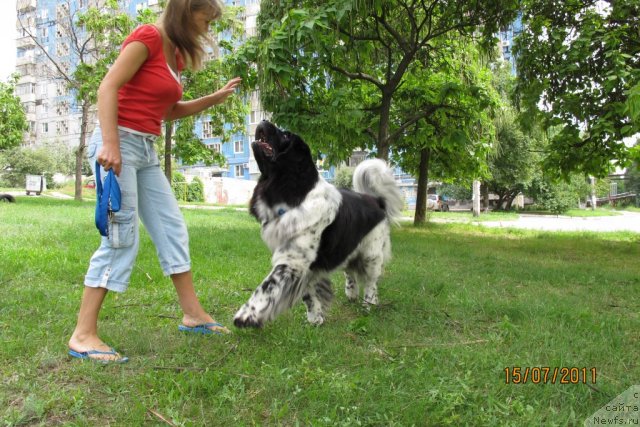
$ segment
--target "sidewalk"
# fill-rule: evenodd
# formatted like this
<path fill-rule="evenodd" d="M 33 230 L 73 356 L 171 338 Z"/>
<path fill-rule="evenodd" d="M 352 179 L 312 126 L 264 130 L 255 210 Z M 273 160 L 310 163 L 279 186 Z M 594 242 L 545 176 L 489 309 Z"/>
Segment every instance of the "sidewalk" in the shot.
<path fill-rule="evenodd" d="M 623 211 L 619 211 L 621 215 L 596 217 L 573 217 L 546 215 L 533 215 L 521 214 L 518 220 L 512 221 L 490 221 L 476 223 L 479 225 L 489 227 L 512 228 L 551 231 L 590 231 L 601 232 L 628 231 L 640 233 L 640 213 Z"/>

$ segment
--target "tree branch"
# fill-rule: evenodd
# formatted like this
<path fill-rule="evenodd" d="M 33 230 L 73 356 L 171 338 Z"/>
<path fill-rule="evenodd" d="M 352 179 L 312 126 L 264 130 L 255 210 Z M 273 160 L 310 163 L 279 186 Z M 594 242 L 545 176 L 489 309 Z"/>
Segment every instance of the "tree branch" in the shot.
<path fill-rule="evenodd" d="M 330 69 L 343 75 L 351 79 L 358 80 L 362 80 L 367 81 L 373 84 L 382 90 L 385 85 L 373 76 L 360 72 L 350 72 L 333 64 L 329 65 Z"/>
<path fill-rule="evenodd" d="M 73 81 L 64 71 L 59 63 L 52 57 L 44 46 L 39 42 L 38 38 L 31 33 L 24 25 L 19 15 L 18 16 L 18 20 L 20 24 L 21 28 L 34 42 L 41 52 L 45 54 L 45 55 L 53 65 L 59 73 L 58 77 L 62 77 L 69 85 L 73 87 Z"/>

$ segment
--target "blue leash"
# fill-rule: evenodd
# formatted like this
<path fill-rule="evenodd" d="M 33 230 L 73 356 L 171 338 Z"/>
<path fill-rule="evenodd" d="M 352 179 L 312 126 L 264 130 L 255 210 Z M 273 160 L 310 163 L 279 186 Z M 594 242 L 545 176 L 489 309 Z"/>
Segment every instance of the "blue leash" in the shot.
<path fill-rule="evenodd" d="M 100 173 L 101 167 L 97 160 L 95 164 L 96 182 L 96 188 L 97 194 L 96 199 L 95 222 L 97 228 L 102 236 L 108 237 L 108 228 L 109 220 L 112 216 L 114 212 L 119 212 L 121 205 L 121 191 L 112 167 L 107 173 L 103 184 L 100 178 Z"/>

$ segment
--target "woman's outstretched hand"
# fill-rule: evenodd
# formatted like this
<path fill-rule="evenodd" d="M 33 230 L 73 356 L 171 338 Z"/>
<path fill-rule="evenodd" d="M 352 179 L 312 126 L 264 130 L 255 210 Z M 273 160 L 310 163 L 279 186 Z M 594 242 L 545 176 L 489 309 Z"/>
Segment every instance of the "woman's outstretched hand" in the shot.
<path fill-rule="evenodd" d="M 224 87 L 215 92 L 211 95 L 214 100 L 214 105 L 220 104 L 224 102 L 230 95 L 234 93 L 236 89 L 240 84 L 242 80 L 240 77 L 235 77 L 227 82 Z"/>

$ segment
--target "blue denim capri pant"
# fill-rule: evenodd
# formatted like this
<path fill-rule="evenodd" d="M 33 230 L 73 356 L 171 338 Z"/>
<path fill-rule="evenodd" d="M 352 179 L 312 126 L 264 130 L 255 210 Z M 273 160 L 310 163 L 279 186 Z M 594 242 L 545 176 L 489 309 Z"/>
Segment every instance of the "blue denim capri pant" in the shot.
<path fill-rule="evenodd" d="M 109 225 L 109 236 L 101 238 L 101 245 L 91 258 L 89 267 L 84 283 L 88 287 L 100 287 L 121 293 L 127 289 L 139 247 L 139 217 L 155 245 L 163 272 L 166 276 L 189 271 L 191 267 L 187 229 L 183 217 L 169 183 L 159 166 L 159 160 L 154 148 L 155 135 L 147 134 L 120 127 L 119 131 L 122 168 L 120 175 L 117 179 L 121 190 L 121 210 L 116 213 Z M 101 129 L 97 126 L 87 147 L 90 164 L 94 167 L 96 159 L 102 145 Z M 101 177 L 107 175 L 101 171 Z"/>

